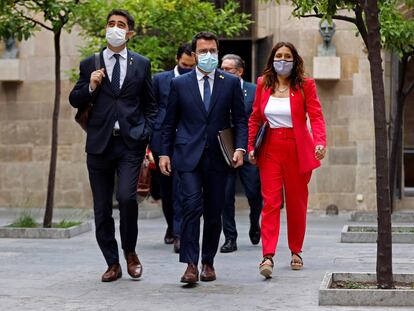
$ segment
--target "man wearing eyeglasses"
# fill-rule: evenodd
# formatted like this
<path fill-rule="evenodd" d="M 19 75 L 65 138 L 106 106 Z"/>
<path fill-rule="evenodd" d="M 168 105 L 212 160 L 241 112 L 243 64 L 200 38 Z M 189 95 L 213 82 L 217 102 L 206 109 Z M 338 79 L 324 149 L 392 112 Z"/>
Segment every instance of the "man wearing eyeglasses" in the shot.
<path fill-rule="evenodd" d="M 199 279 L 198 265 L 200 249 L 199 243 L 200 229 L 200 217 L 204 218 L 200 281 L 214 281 L 216 277 L 214 266 L 214 258 L 217 252 L 221 230 L 221 214 L 224 207 L 225 188 L 230 167 L 227 164 L 220 149 L 217 135 L 219 131 L 230 127 L 232 121 L 234 128 L 234 142 L 236 150 L 233 155 L 233 163 L 234 167 L 242 166 L 247 140 L 247 120 L 243 102 L 243 97 L 239 79 L 235 76 L 216 69 L 218 62 L 218 38 L 210 32 L 200 32 L 192 38 L 192 51 L 196 58 L 197 66 L 190 73 L 174 78 L 171 83 L 171 88 L 166 115 L 162 127 L 162 144 L 160 156 L 160 169 L 163 174 L 170 175 L 173 169 L 177 171 L 181 182 L 182 216 L 180 262 L 187 263 L 187 268 L 180 281 L 184 283 L 196 283 Z M 172 164 L 170 158 L 173 153 Z"/>
<path fill-rule="evenodd" d="M 232 169 L 229 175 L 226 188 L 225 206 L 223 212 L 223 231 L 225 238 L 225 242 L 220 249 L 220 253 L 229 253 L 237 250 L 237 232 L 235 218 L 235 192 L 237 173 L 243 185 L 250 208 L 250 223 L 249 236 L 252 244 L 255 245 L 259 243 L 260 239 L 260 227 L 259 222 L 261 210 L 263 205 L 261 193 L 260 178 L 257 167 L 249 163 L 248 158 L 245 157 L 243 166 L 237 169 Z M 240 86 L 243 91 L 245 111 L 248 117 L 251 114 L 256 90 L 256 85 L 252 83 L 247 82 L 242 79 L 245 67 L 244 62 L 240 56 L 235 54 L 228 54 L 222 57 L 221 69 L 236 76 L 240 79 Z"/>

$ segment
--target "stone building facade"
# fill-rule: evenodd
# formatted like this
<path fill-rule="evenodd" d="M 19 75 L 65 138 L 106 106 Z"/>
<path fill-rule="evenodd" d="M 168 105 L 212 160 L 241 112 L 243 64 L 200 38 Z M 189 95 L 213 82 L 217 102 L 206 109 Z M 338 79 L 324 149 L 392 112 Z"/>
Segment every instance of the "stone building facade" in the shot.
<path fill-rule="evenodd" d="M 317 80 L 317 87 L 327 124 L 328 152 L 322 166 L 313 175 L 310 185 L 309 209 L 322 211 L 330 204 L 336 204 L 340 211 L 375 210 L 376 201 L 374 138 L 373 108 L 369 66 L 367 55 L 362 39 L 356 36 L 354 25 L 336 20 L 336 31 L 333 40 L 341 65 L 340 80 Z M 46 195 L 51 135 L 51 121 L 54 91 L 53 64 L 53 38 L 49 33 L 41 32 L 28 41 L 20 43 L 19 69 L 20 81 L 8 81 L 1 76 L 0 94 L 0 206 L 27 207 L 43 207 Z M 92 207 L 91 196 L 87 175 L 84 150 L 85 134 L 72 119 L 75 113 L 68 103 L 68 95 L 73 85 L 64 72 L 79 65 L 77 46 L 81 43 L 75 32 L 62 36 L 62 94 L 59 130 L 59 145 L 55 199 L 55 207 Z M 250 31 L 251 55 L 249 72 L 253 81 L 260 72 L 271 46 L 278 41 L 290 41 L 297 47 L 305 62 L 306 70 L 309 76 L 313 75 L 313 59 L 317 53 L 317 47 L 322 41 L 319 31 L 319 20 L 315 18 L 298 19 L 291 17 L 292 7 L 287 4 L 266 4 L 255 1 L 252 12 L 255 22 Z M 384 54 L 387 105 L 393 101 L 391 94 L 393 63 L 389 55 Z M 413 135 L 406 135 L 406 139 L 414 148 Z M 411 121 L 414 115 L 412 111 L 405 115 Z M 405 207 L 414 208 L 414 204 L 408 203 Z M 248 40 L 243 40 L 244 47 Z M 234 53 L 239 53 L 235 47 Z"/>

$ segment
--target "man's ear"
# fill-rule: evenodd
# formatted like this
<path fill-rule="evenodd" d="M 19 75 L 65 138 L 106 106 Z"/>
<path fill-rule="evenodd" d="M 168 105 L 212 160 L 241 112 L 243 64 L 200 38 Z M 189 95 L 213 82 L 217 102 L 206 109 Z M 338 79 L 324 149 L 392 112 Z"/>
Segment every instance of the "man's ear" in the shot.
<path fill-rule="evenodd" d="M 136 33 L 132 30 L 131 30 L 127 32 L 126 35 L 126 39 L 128 40 L 132 38 L 135 34 Z"/>

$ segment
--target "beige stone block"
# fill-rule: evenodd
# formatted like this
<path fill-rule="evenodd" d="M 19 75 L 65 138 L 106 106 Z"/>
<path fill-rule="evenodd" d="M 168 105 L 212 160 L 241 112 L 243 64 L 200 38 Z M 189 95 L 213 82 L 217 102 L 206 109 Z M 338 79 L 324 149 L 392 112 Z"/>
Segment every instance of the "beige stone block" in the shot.
<path fill-rule="evenodd" d="M 57 175 L 56 185 L 59 190 L 65 190 L 63 191 L 72 190 L 78 190 L 82 187 L 79 181 L 79 174 L 81 169 L 78 164 L 74 164 L 70 162 L 63 161 L 58 162 Z"/>
<path fill-rule="evenodd" d="M 0 81 L 5 82 L 17 82 L 22 81 L 25 79 L 24 78 L 21 61 L 20 59 L 0 59 L 0 68 L 2 68 L 0 71 Z"/>
<path fill-rule="evenodd" d="M 365 195 L 374 191 L 375 191 L 376 187 L 376 174 L 375 165 L 373 162 L 372 164 L 362 165 L 358 165 L 356 168 L 356 191 L 357 193 L 361 193 Z"/>
<path fill-rule="evenodd" d="M 19 90 L 17 94 L 17 101 L 21 102 L 40 103 L 48 103 L 53 107 L 54 93 L 54 84 L 49 81 L 25 81 L 22 86 Z"/>
<path fill-rule="evenodd" d="M 72 145 L 72 162 L 80 164 L 82 164 L 86 163 L 86 159 L 85 144 L 86 137 L 84 137 L 82 142 L 81 143 L 77 143 Z"/>
<path fill-rule="evenodd" d="M 1 123 L 0 128 L 0 142 L 7 145 L 12 144 L 27 144 L 42 145 L 46 145 L 50 144 L 50 140 L 51 134 L 49 128 L 49 122 L 43 121 L 6 121 Z"/>
<path fill-rule="evenodd" d="M 4 170 L 2 170 L 1 178 L 2 180 L 2 189 L 5 190 L 17 189 L 21 189 L 23 185 L 23 175 L 24 171 L 26 168 L 24 166 L 16 164 L 13 163 L 5 166 Z"/>
<path fill-rule="evenodd" d="M 331 136 L 329 134 L 330 142 L 328 145 L 329 150 L 331 146 L 346 146 L 351 144 L 350 140 L 349 139 L 348 127 L 346 126 L 332 126 L 330 129 Z"/>
<path fill-rule="evenodd" d="M 72 150 L 71 146 L 65 145 L 59 145 L 58 148 L 58 162 L 62 162 L 71 161 L 72 159 Z"/>
<path fill-rule="evenodd" d="M 0 206 L 3 207 L 9 207 L 13 205 L 12 203 L 13 199 L 12 192 L 8 190 L 3 190 L 1 187 L 0 190 Z"/>
<path fill-rule="evenodd" d="M 375 163 L 375 147 L 373 139 L 372 141 L 366 141 L 358 142 L 357 145 L 357 151 L 358 165 L 367 165 L 365 164 L 374 165 Z"/>
<path fill-rule="evenodd" d="M 28 146 L 8 145 L 1 145 L 0 148 L 0 162 L 20 162 L 31 161 L 32 159 L 32 146 Z"/>
<path fill-rule="evenodd" d="M 56 206 L 59 207 L 79 207 L 82 205 L 81 194 L 83 194 L 79 191 L 64 191 L 62 194 L 63 199 L 62 203 L 60 203 Z"/>
<path fill-rule="evenodd" d="M 59 144 L 64 145 L 71 145 L 79 142 L 83 135 L 85 135 L 84 132 L 76 122 L 71 120 L 60 120 L 59 125 Z"/>
<path fill-rule="evenodd" d="M 353 75 L 358 72 L 359 67 L 358 69 L 359 62 L 358 58 L 355 56 L 349 55 L 345 55 L 341 57 L 341 77 L 344 79 L 352 79 Z"/>
<path fill-rule="evenodd" d="M 29 120 L 38 120 L 40 117 L 41 106 L 37 103 L 19 102 L 8 102 L 0 107 L 0 114 L 4 116 L 4 119 L 10 121 L 14 120 L 18 121 Z"/>
<path fill-rule="evenodd" d="M 47 189 L 47 185 L 49 170 L 49 163 L 44 162 L 44 163 L 35 162 L 31 162 L 21 166 L 23 171 L 21 172 L 23 179 L 22 187 L 24 191 L 31 192 L 33 191 L 44 192 L 46 193 Z"/>
<path fill-rule="evenodd" d="M 44 146 L 33 146 L 33 161 L 49 161 L 50 159 L 50 152 L 51 148 L 52 147 L 43 145 Z"/>
<path fill-rule="evenodd" d="M 324 167 L 319 168 L 318 176 L 316 176 L 317 188 L 318 193 L 353 193 L 355 190 L 355 167 L 347 165 L 337 165 Z"/>
<path fill-rule="evenodd" d="M 332 100 L 336 100 L 342 95 L 352 95 L 353 93 L 353 85 L 352 80 L 340 80 L 336 81 L 322 80 L 318 80 L 317 83 L 319 97 L 326 98 L 330 97 Z"/>
<path fill-rule="evenodd" d="M 339 80 L 341 77 L 341 59 L 338 57 L 313 57 L 313 78 L 317 80 Z"/>
<path fill-rule="evenodd" d="M 55 66 L 54 64 L 55 60 L 54 56 L 46 56 L 43 54 L 38 54 L 39 56 L 32 59 L 31 57 L 28 61 L 24 63 L 24 67 L 25 71 L 24 73 L 25 77 L 25 81 L 43 81 L 54 82 L 55 79 L 54 74 L 54 70 Z"/>
<path fill-rule="evenodd" d="M 313 202 L 315 209 L 321 211 L 321 212 L 326 211 L 327 206 L 333 204 L 337 206 L 340 213 L 348 212 L 354 210 L 356 205 L 355 200 L 355 195 L 351 193 L 332 193 L 334 194 L 319 193 L 318 197 Z"/>
<path fill-rule="evenodd" d="M 350 140 L 356 141 L 365 140 L 371 140 L 374 136 L 374 129 L 373 122 L 367 122 L 367 120 L 352 120 L 350 123 L 349 133 L 350 137 Z"/>
<path fill-rule="evenodd" d="M 357 151 L 356 147 L 332 147 L 334 148 L 329 148 L 329 152 L 327 153 L 330 166 L 331 165 L 356 165 L 357 163 Z"/>

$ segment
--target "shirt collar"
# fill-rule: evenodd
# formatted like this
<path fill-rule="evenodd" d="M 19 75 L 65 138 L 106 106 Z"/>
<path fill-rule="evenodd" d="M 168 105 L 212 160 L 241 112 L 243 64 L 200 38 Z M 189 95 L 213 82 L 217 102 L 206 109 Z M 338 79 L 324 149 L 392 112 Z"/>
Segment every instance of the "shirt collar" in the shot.
<path fill-rule="evenodd" d="M 118 54 L 124 59 L 128 58 L 127 57 L 127 49 L 126 47 L 118 53 L 116 53 L 109 48 L 106 48 L 105 51 L 108 59 L 111 59 L 112 58 L 114 54 Z"/>
<path fill-rule="evenodd" d="M 176 77 L 180 75 L 180 73 L 178 71 L 178 66 L 177 64 L 174 68 L 174 77 Z"/>
<path fill-rule="evenodd" d="M 198 67 L 196 67 L 196 70 L 197 80 L 202 80 L 205 75 L 205 74 L 200 71 Z M 216 70 L 214 69 L 213 71 L 206 75 L 208 76 L 208 77 L 214 81 L 215 72 Z"/>

